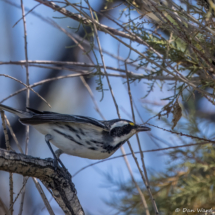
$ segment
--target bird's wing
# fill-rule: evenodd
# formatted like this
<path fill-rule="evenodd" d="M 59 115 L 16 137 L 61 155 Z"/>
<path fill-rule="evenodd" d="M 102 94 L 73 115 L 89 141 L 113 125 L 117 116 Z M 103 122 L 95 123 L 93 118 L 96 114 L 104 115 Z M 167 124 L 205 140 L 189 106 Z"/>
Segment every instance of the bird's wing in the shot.
<path fill-rule="evenodd" d="M 42 114 L 43 112 L 37 110 L 29 107 L 26 107 L 26 109 L 27 109 L 33 114 Z"/>
<path fill-rule="evenodd" d="M 59 122 L 57 123 L 64 122 L 68 122 L 81 123 L 85 123 L 94 125 L 102 128 L 106 128 L 106 125 L 102 122 L 93 118 L 76 115 L 59 114 L 59 113 L 45 111 L 40 113 L 36 112 L 32 109 L 29 109 L 36 114 L 31 117 L 27 118 L 20 118 L 20 120 L 23 124 L 34 125 L 42 124 L 52 122 Z"/>

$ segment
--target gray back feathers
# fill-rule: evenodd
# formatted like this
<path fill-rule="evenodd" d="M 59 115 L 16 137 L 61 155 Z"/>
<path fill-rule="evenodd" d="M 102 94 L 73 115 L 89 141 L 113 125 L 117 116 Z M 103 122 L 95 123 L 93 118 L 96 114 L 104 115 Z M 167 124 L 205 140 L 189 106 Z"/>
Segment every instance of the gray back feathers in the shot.
<path fill-rule="evenodd" d="M 17 110 L 7 106 L 0 104 L 0 109 L 7 111 L 16 115 L 20 117 L 19 121 L 20 120 L 23 124 L 32 125 L 42 124 L 52 122 L 67 122 L 82 123 L 86 123 L 94 125 L 104 129 L 107 129 L 106 125 L 102 122 L 93 118 L 76 115 L 74 115 L 63 114 L 52 112 L 46 111 L 42 112 L 31 108 L 27 108 L 31 112 L 28 112 Z"/>

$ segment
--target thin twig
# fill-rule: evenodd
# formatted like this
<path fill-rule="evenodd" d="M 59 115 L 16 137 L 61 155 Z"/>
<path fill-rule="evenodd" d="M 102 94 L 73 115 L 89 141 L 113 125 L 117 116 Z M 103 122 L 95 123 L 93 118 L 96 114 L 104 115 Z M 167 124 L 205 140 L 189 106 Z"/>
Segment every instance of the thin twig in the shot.
<path fill-rule="evenodd" d="M 25 84 L 21 81 L 11 76 L 4 74 L 0 74 L 0 76 L 8 77 L 9 78 L 14 80 L 23 85 L 28 89 L 29 89 L 33 92 L 40 98 L 50 107 L 52 106 L 41 96 L 29 86 Z"/>
<path fill-rule="evenodd" d="M 6 149 L 9 150 L 10 150 L 9 138 L 6 126 L 5 119 L 5 115 L 3 110 L 1 110 L 1 115 L 3 130 L 5 138 Z M 9 211 L 10 215 L 13 215 L 13 211 L 14 211 L 13 207 L 11 207 L 13 203 L 13 173 L 10 172 L 9 175 L 9 184 L 10 200 L 10 205 L 11 209 Z"/>
<path fill-rule="evenodd" d="M 187 147 L 191 146 L 195 146 L 209 144 L 212 142 L 208 141 L 204 141 L 206 142 L 197 143 L 193 143 L 184 145 L 174 146 L 163 148 L 158 149 L 146 150 L 141 152 L 139 151 L 133 153 L 135 154 L 143 153 L 156 152 L 168 150 L 174 149 Z M 88 165 L 82 168 L 73 174 L 73 178 L 82 171 L 87 168 L 97 164 L 105 162 L 111 160 L 121 158 L 125 156 L 129 156 L 133 154 L 131 153 L 125 153 L 127 154 L 123 155 L 116 156 L 102 160 Z"/>
<path fill-rule="evenodd" d="M 9 137 L 7 131 L 5 120 L 5 115 L 3 110 L 1 110 L 1 115 L 3 130 L 5 138 L 5 141 L 6 149 L 9 150 L 11 149 L 9 142 Z"/>
<path fill-rule="evenodd" d="M 39 66 L 41 64 L 56 64 L 60 65 L 77 66 L 91 68 L 98 68 L 102 69 L 104 67 L 101 65 L 88 64 L 80 62 L 76 62 L 56 61 L 39 61 L 41 60 L 34 61 L 30 61 L 29 59 L 28 64 L 29 66 L 45 68 L 49 69 L 62 70 L 74 71 L 76 69 L 66 67 L 62 67 L 58 66 L 53 67 Z M 147 75 L 135 73 L 131 71 L 127 71 L 123 69 L 107 66 L 106 65 L 106 69 L 125 73 L 129 73 L 129 77 L 136 79 L 158 80 L 174 81 L 178 80 L 176 81 L 185 82 L 182 80 L 177 76 L 157 75 L 155 76 L 151 75 Z M 21 65 L 25 65 L 26 63 L 27 62 L 23 60 L 21 61 L 16 61 L 0 62 L 0 65 L 7 64 Z M 193 77 L 188 79 L 190 80 L 189 81 L 194 83 L 201 83 L 202 79 L 199 78 L 201 77 Z M 126 78 L 126 75 L 111 74 L 113 75 L 113 76 Z M 203 79 L 206 81 L 210 81 L 212 79 L 207 78 Z M 154 72 L 155 71 L 146 68 L 145 70 L 150 70 L 148 71 Z M 209 93 L 208 95 L 212 96 L 214 95 Z M 108 72 L 108 76 L 111 76 L 110 72 L 109 74 Z"/>
<path fill-rule="evenodd" d="M 9 209 L 10 210 L 13 206 L 17 200 L 19 196 L 22 192 L 22 191 L 24 188 L 27 182 L 29 177 L 25 177 L 25 181 L 24 179 L 23 184 L 20 190 L 14 200 L 12 204 Z"/>
<path fill-rule="evenodd" d="M 25 11 L 23 3 L 23 1 L 21 0 L 22 16 L 23 20 L 24 32 L 25 50 L 25 55 L 26 65 L 25 63 L 26 71 L 26 83 L 27 87 L 26 98 L 26 107 L 29 107 L 30 97 L 30 91 L 29 84 L 30 86 L 29 77 L 28 59 L 27 42 L 27 33 L 25 16 Z M 39 184 L 36 178 L 33 178 L 33 180 L 44 202 L 50 215 L 54 215 L 54 213 L 46 197 L 42 188 Z M 23 189 L 20 206 L 19 215 L 21 215 L 23 210 L 23 206 L 25 193 L 25 180 L 27 183 L 27 180 L 25 176 L 23 179 Z M 25 154 L 28 154 L 29 133 L 29 126 L 26 126 L 26 139 L 25 150 Z M 31 11 L 38 6 L 37 4 Z M 26 111 L 28 111 L 27 108 Z"/>
<path fill-rule="evenodd" d="M 6 115 L 5 116 L 5 120 L 9 129 L 10 133 L 14 140 L 18 148 L 21 153 L 24 153 L 16 137 L 15 133 L 14 133 L 9 121 Z"/>
<path fill-rule="evenodd" d="M 33 180 L 36 186 L 36 187 L 38 190 L 42 199 L 43 199 L 43 203 L 44 202 L 47 209 L 50 215 L 55 215 L 55 214 L 46 196 L 40 184 L 37 179 L 38 178 L 33 177 Z"/>
<path fill-rule="evenodd" d="M 147 172 L 144 160 L 144 155 L 143 155 L 141 146 L 138 134 L 136 132 L 136 136 L 138 144 L 138 145 L 140 152 L 141 157 L 142 165 L 144 171 L 145 177 L 145 185 L 147 189 L 151 200 L 155 211 L 157 215 L 158 214 L 159 214 L 158 210 L 157 205 L 154 198 L 153 197 L 150 186 L 150 182 L 149 181 Z M 134 111 L 133 107 L 133 103 L 130 87 L 129 78 L 128 80 L 128 76 L 127 74 L 127 79 L 128 91 L 131 107 L 132 112 L 132 116 L 134 123 L 136 123 Z M 127 65 L 125 61 L 125 67 L 127 71 Z"/>
<path fill-rule="evenodd" d="M 9 180 L 10 194 L 10 214 L 13 215 L 13 211 L 14 211 L 13 207 L 11 207 L 13 203 L 13 193 L 14 195 L 13 188 L 13 173 L 9 173 Z"/>
<path fill-rule="evenodd" d="M 28 57 L 27 40 L 27 30 L 26 26 L 25 11 L 23 3 L 23 0 L 19 0 L 21 1 L 22 15 L 23 19 L 24 33 L 24 40 L 25 48 L 24 46 L 25 52 L 25 58 L 26 62 L 25 66 L 26 70 L 26 85 L 28 86 L 30 85 L 29 80 L 29 72 L 28 61 Z M 26 139 L 25 150 L 25 154 L 28 154 L 28 150 L 29 136 L 29 127 L 27 124 L 26 129 Z M 29 107 L 30 101 L 30 92 L 29 87 L 26 92 L 26 107 L 28 107 Z M 29 110 L 26 108 L 26 112 L 27 111 Z"/>
<path fill-rule="evenodd" d="M 52 81 L 63 79 L 66 78 L 70 78 L 82 76 L 86 75 L 86 76 L 91 74 L 93 73 L 88 73 L 82 74 L 84 73 L 80 73 L 78 74 L 74 74 L 62 76 L 60 76 L 53 78 L 46 79 L 35 83 L 29 86 L 32 88 Z M 0 101 L 0 103 L 1 103 L 14 96 L 26 90 L 26 88 L 22 88 L 24 89 L 21 89 L 12 94 Z"/>
<path fill-rule="evenodd" d="M 97 42 L 98 43 L 99 51 L 101 58 L 104 70 L 105 75 L 107 80 L 108 86 L 111 93 L 112 98 L 116 108 L 117 114 L 119 117 L 120 119 L 120 115 L 118 105 L 116 101 L 115 97 L 113 93 L 112 87 L 110 83 L 109 78 L 107 74 L 106 67 L 104 60 L 103 54 L 100 42 L 98 35 L 97 26 L 96 26 L 92 11 L 91 6 L 90 6 L 88 1 L 85 2 L 88 4 L 90 11 L 91 17 L 93 24 L 94 29 Z M 72 6 L 77 10 L 78 10 L 74 5 Z M 68 3 L 69 3 L 68 0 L 65 1 Z"/>
<path fill-rule="evenodd" d="M 25 66 L 26 70 L 26 85 L 28 86 L 30 85 L 29 80 L 29 75 L 28 58 L 27 40 L 27 30 L 26 25 L 25 12 L 23 2 L 23 0 L 19 0 L 21 1 L 22 15 L 23 19 L 24 33 L 24 40 L 25 58 L 26 62 Z M 26 130 L 25 134 L 26 138 L 25 143 L 25 153 L 27 156 L 28 152 L 29 134 L 29 125 L 26 125 Z M 24 202 L 25 192 L 25 186 L 24 186 L 21 198 L 20 208 L 19 211 L 19 215 L 22 215 Z M 27 107 L 29 107 L 30 99 L 30 92 L 29 87 L 26 92 L 26 111 L 28 111 Z M 26 178 L 27 177 L 23 177 L 23 185 Z"/>
<path fill-rule="evenodd" d="M 150 126 L 152 126 L 171 133 L 174 134 L 176 134 L 180 136 L 183 136 L 188 137 L 192 139 L 202 140 L 203 141 L 207 141 L 213 143 L 215 143 L 215 141 L 204 138 L 202 138 L 195 136 L 190 135 L 182 133 L 183 132 L 178 133 L 180 132 L 176 132 L 171 130 L 165 129 L 161 127 L 148 123 L 144 123 Z"/>
<path fill-rule="evenodd" d="M 10 215 L 9 211 L 4 203 L 1 198 L 0 196 L 0 208 L 2 208 L 5 214 L 6 215 Z"/>
<path fill-rule="evenodd" d="M 137 140 L 140 153 L 141 157 L 142 165 L 144 170 L 145 176 L 145 177 L 147 184 L 144 185 L 147 187 L 149 187 L 150 190 L 150 187 L 147 175 L 144 159 L 143 155 L 141 146 L 138 134 L 136 132 L 136 136 Z M 133 103 L 132 98 L 130 86 L 128 75 L 128 72 L 127 74 L 127 81 L 128 91 L 130 102 L 132 114 L 133 122 L 136 124 L 135 116 L 133 107 Z M 149 214 L 149 211 L 147 205 L 145 206 L 146 210 L 146 214 Z M 127 71 L 127 65 L 125 61 L 125 68 Z M 152 203 L 156 205 L 156 203 L 152 202 Z M 130 144 L 129 147 L 131 148 Z M 156 207 L 157 209 L 157 206 Z"/>
<path fill-rule="evenodd" d="M 30 10 L 25 14 L 24 13 L 24 17 L 23 16 L 13 25 L 13 29 L 19 22 L 20 21 L 36 8 L 37 7 L 41 4 L 40 3 L 36 5 Z"/>
<path fill-rule="evenodd" d="M 92 44 L 88 41 L 82 37 L 81 37 L 77 34 L 73 32 L 69 32 L 64 29 L 62 30 L 62 28 L 55 22 L 53 22 L 55 21 L 50 19 L 46 21 L 48 22 L 48 23 L 57 28 L 64 32 L 66 35 L 70 37 L 71 35 L 80 42 L 78 43 L 81 44 L 82 44 L 89 47 L 89 48 L 93 48 L 97 50 L 99 50 L 98 46 L 97 46 L 94 44 Z M 121 57 L 107 51 L 108 50 L 103 49 L 103 53 L 104 53 L 115 59 L 117 59 L 124 62 L 125 60 L 125 59 Z M 139 67 L 139 65 L 131 62 L 129 59 L 128 62 L 131 66 L 135 67 Z M 146 67 L 142 66 L 140 68 L 144 70 L 153 71 L 153 69 L 150 69 Z"/>
<path fill-rule="evenodd" d="M 90 95 L 91 98 L 95 106 L 95 110 L 98 112 L 102 119 L 103 118 L 104 120 L 104 117 L 100 110 L 99 109 L 98 105 L 95 99 L 92 91 L 90 87 L 85 80 L 83 76 L 80 76 L 80 79 Z M 68 37 L 70 37 L 77 46 L 85 53 L 86 53 L 87 56 L 93 65 L 94 65 L 94 63 L 88 52 L 86 52 L 84 48 L 72 35 L 68 34 L 67 33 L 67 31 L 59 26 L 58 27 L 59 29 L 65 33 L 66 33 Z M 57 25 L 56 22 L 55 24 Z"/>
<path fill-rule="evenodd" d="M 130 165 L 130 164 L 127 158 L 126 153 L 123 146 L 122 148 L 121 146 L 122 155 L 125 161 L 130 174 L 133 182 L 136 188 L 137 189 L 140 196 L 140 198 L 144 207 L 145 211 L 146 211 L 146 215 L 150 215 L 148 206 L 145 198 L 143 193 L 140 188 L 135 179 L 131 168 Z M 134 155 L 134 154 L 129 141 L 126 142 L 128 143 L 130 150 L 131 148 L 132 156 Z"/>

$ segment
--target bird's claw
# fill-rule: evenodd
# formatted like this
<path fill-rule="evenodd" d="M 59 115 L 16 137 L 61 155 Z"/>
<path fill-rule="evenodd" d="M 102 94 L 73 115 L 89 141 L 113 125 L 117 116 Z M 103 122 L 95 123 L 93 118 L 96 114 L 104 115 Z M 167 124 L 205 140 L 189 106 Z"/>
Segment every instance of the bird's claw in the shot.
<path fill-rule="evenodd" d="M 57 171 L 58 166 L 59 168 L 58 159 L 52 158 L 46 158 L 47 161 L 52 162 L 54 167 L 54 171 Z M 70 174 L 69 171 L 64 167 L 66 166 L 62 166 L 60 165 L 63 170 L 66 174 Z"/>
<path fill-rule="evenodd" d="M 54 167 L 55 172 L 56 171 L 58 166 L 58 161 L 54 158 L 47 158 L 45 159 L 49 162 L 52 162 Z"/>

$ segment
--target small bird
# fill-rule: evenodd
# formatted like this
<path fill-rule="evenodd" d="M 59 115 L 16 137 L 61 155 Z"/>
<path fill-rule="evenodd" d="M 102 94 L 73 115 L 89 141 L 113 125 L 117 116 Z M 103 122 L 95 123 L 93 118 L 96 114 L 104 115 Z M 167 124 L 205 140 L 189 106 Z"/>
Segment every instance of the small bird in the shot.
<path fill-rule="evenodd" d="M 54 157 L 54 165 L 57 169 L 57 160 L 65 168 L 59 157 L 63 153 L 84 158 L 93 159 L 104 159 L 109 157 L 133 135 L 138 132 L 152 130 L 148 127 L 134 124 L 133 122 L 123 119 L 115 119 L 107 121 L 102 121 L 83 116 L 62 114 L 54 112 L 44 111 L 42 112 L 28 107 L 29 112 L 19 110 L 0 104 L 0 110 L 4 110 L 12 113 L 18 116 L 21 123 L 25 125 L 30 125 L 32 126 L 41 133 L 45 135 L 45 140 Z M 58 148 L 55 153 L 51 147 L 50 142 Z"/>

